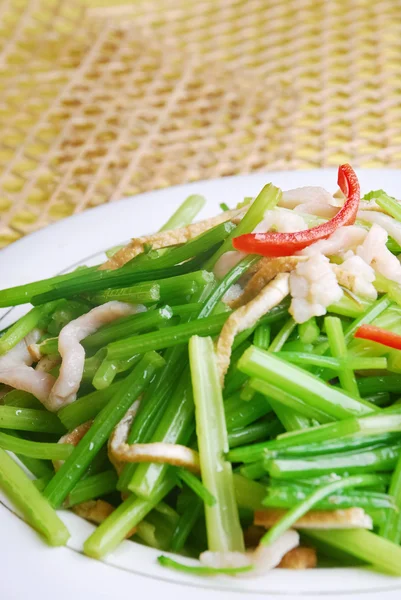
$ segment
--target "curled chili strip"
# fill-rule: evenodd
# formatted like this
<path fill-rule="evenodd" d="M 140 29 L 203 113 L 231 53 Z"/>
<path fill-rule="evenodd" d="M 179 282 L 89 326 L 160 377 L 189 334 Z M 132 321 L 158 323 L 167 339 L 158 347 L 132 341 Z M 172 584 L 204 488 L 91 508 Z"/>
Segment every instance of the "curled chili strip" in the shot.
<path fill-rule="evenodd" d="M 388 347 L 396 349 L 401 351 L 401 335 L 396 334 L 390 331 L 371 325 L 363 325 L 358 328 L 353 337 L 371 341 L 379 343 Z"/>
<path fill-rule="evenodd" d="M 338 174 L 338 184 L 346 199 L 344 205 L 332 219 L 318 226 L 302 231 L 290 233 L 282 233 L 274 232 L 245 234 L 233 239 L 233 246 L 237 250 L 249 253 L 272 257 L 290 256 L 323 238 L 330 236 L 337 228 L 347 225 L 351 225 L 355 222 L 360 200 L 360 187 L 356 174 L 350 165 L 344 164 L 339 167 Z"/>

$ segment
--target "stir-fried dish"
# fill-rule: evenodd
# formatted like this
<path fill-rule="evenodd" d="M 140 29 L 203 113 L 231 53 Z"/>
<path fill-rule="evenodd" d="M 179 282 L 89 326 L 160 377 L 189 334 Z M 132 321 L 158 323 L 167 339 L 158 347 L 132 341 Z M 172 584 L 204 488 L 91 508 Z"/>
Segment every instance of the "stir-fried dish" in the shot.
<path fill-rule="evenodd" d="M 268 183 L 256 198 L 246 198 L 236 208 L 221 204 L 222 212 L 212 219 L 191 223 L 205 203 L 199 195 L 188 198 L 159 232 L 133 239 L 128 245 L 110 250 L 105 264 L 0 291 L 0 308 L 30 303 L 30 311 L 0 334 L 0 487 L 35 529 L 52 545 L 65 545 L 70 535 L 57 509 L 70 510 L 96 525 L 84 545 L 86 555 L 101 559 L 126 539 L 158 549 L 161 565 L 197 574 L 259 575 L 276 567 L 298 569 L 326 566 L 365 565 L 401 577 L 401 204 L 382 190 L 367 193 L 361 200 L 358 179 L 348 164 L 338 170 L 338 189 L 333 195 L 318 186 L 283 191 Z"/>

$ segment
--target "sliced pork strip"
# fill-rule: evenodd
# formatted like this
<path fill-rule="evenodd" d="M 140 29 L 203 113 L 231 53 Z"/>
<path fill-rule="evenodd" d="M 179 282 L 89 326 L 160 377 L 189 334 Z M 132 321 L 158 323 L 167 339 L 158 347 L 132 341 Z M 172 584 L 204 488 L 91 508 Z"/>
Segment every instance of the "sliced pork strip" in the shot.
<path fill-rule="evenodd" d="M 295 254 L 305 256 L 309 256 L 320 253 L 326 256 L 342 255 L 349 250 L 353 250 L 363 242 L 367 235 L 367 231 L 361 227 L 353 226 L 344 226 L 338 228 L 334 233 L 327 238 L 318 241 Z"/>
<path fill-rule="evenodd" d="M 292 299 L 289 311 L 297 323 L 301 323 L 305 322 L 314 316 L 321 316 L 326 314 L 327 307 L 341 299 L 343 292 L 338 283 L 336 276 L 328 258 L 322 254 L 314 254 L 305 262 L 299 262 L 295 269 L 291 271 L 289 278 L 289 285 Z"/>
<path fill-rule="evenodd" d="M 86 337 L 97 331 L 101 326 L 120 318 L 138 312 L 138 307 L 116 301 L 111 301 L 95 308 L 67 324 L 61 331 L 59 335 L 58 347 L 62 360 L 59 376 L 49 396 L 49 410 L 57 411 L 62 407 L 74 401 L 81 382 L 84 367 L 85 351 L 80 342 Z"/>
<path fill-rule="evenodd" d="M 317 567 L 317 556 L 315 548 L 307 547 L 300 546 L 291 550 L 286 554 L 284 556 L 277 568 L 283 569 L 298 570 L 303 570 Z"/>
<path fill-rule="evenodd" d="M 200 561 L 203 565 L 214 568 L 230 568 L 253 567 L 251 571 L 236 575 L 243 577 L 252 577 L 264 575 L 279 565 L 285 555 L 299 545 L 299 534 L 293 530 L 288 530 L 272 543 L 266 546 L 260 545 L 252 552 L 243 553 L 241 552 L 213 552 L 209 551 L 203 552 L 200 556 Z"/>
<path fill-rule="evenodd" d="M 357 248 L 356 253 L 369 265 L 376 271 L 388 279 L 401 285 L 401 265 L 396 256 L 391 253 L 386 246 L 388 236 L 387 231 L 383 229 L 380 225 L 374 224 L 367 235 L 363 243 Z"/>
<path fill-rule="evenodd" d="M 357 528 L 372 529 L 373 525 L 371 517 L 367 515 L 363 509 L 358 507 L 353 507 L 346 509 L 314 511 L 314 510 L 309 511 L 297 520 L 297 522 L 292 526 L 296 529 L 350 529 Z M 273 508 L 255 512 L 254 521 L 255 525 L 261 525 L 268 529 L 275 525 L 288 511 L 281 509 Z"/>
<path fill-rule="evenodd" d="M 354 255 L 344 261 L 340 266 L 336 265 L 333 265 L 333 269 L 339 283 L 339 284 L 348 289 L 357 295 L 374 300 L 377 298 L 377 291 L 373 284 L 375 280 L 375 274 L 374 269 L 363 260 L 360 256 Z"/>
<path fill-rule="evenodd" d="M 256 264 L 259 268 L 250 279 L 241 295 L 237 298 L 229 303 L 231 308 L 236 309 L 246 304 L 258 295 L 265 286 L 280 273 L 286 273 L 292 271 L 299 263 L 307 260 L 307 257 L 293 256 L 289 256 L 270 259 L 271 258 L 263 258 Z"/>
<path fill-rule="evenodd" d="M 28 350 L 25 340 L 22 340 L 6 354 L 0 357 L 0 382 L 22 391 L 28 392 L 35 396 L 49 410 L 48 401 L 49 394 L 56 380 L 53 376 L 46 372 L 36 370 L 32 367 L 33 359 Z M 31 340 L 36 341 L 39 339 L 40 331 L 32 332 Z"/>
<path fill-rule="evenodd" d="M 112 513 L 116 509 L 111 504 L 101 499 L 96 499 L 78 504 L 72 507 L 73 512 L 82 518 L 98 525 L 105 521 Z M 125 537 L 128 539 L 134 535 L 136 531 L 136 526 L 129 531 Z"/>
<path fill-rule="evenodd" d="M 227 211 L 220 214 L 215 217 L 204 220 L 179 229 L 171 230 L 137 238 L 132 239 L 130 243 L 116 253 L 107 261 L 99 267 L 102 270 L 114 270 L 119 268 L 138 255 L 144 252 L 145 245 L 151 245 L 153 249 L 159 249 L 184 243 L 192 239 L 214 227 L 226 221 L 238 222 L 246 212 L 247 207 L 244 208 Z"/>
<path fill-rule="evenodd" d="M 338 211 L 339 202 L 328 191 L 321 187 L 317 186 L 307 186 L 284 191 L 278 205 L 288 209 L 295 209 L 300 206 L 304 207 L 309 205 L 314 206 L 314 210 L 312 214 L 326 216 L 319 211 L 325 211 L 328 207 L 332 207 L 337 210 L 334 210 L 334 214 Z M 309 210 L 302 210 L 302 212 L 312 212 Z"/>
<path fill-rule="evenodd" d="M 400 223 L 390 216 L 378 212 L 370 211 L 366 211 L 358 210 L 358 218 L 364 221 L 372 224 L 376 224 L 380 226 L 401 246 L 401 223 Z"/>
<path fill-rule="evenodd" d="M 289 275 L 285 273 L 281 273 L 272 281 L 252 300 L 247 304 L 239 308 L 230 315 L 224 325 L 217 342 L 217 362 L 221 384 L 223 385 L 225 376 L 229 366 L 234 339 L 237 334 L 252 326 L 265 314 L 284 299 L 289 294 Z"/>

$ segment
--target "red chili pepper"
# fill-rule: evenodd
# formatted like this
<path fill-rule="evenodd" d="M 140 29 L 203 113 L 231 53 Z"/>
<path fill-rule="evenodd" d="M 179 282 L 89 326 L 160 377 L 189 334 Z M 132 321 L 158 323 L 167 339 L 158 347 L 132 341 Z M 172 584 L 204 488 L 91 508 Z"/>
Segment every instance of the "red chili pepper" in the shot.
<path fill-rule="evenodd" d="M 307 230 L 291 233 L 282 233 L 274 232 L 245 234 L 233 239 L 233 245 L 235 249 L 249 253 L 272 257 L 289 256 L 324 238 L 330 236 L 337 228 L 347 225 L 351 225 L 355 222 L 360 200 L 360 187 L 356 174 L 350 165 L 344 164 L 339 167 L 338 174 L 338 184 L 346 199 L 345 203 L 335 216 L 327 222 Z"/>
<path fill-rule="evenodd" d="M 363 325 L 358 328 L 353 337 L 371 341 L 376 342 L 389 347 L 399 350 L 401 350 L 401 335 L 396 334 L 384 329 L 371 325 Z"/>

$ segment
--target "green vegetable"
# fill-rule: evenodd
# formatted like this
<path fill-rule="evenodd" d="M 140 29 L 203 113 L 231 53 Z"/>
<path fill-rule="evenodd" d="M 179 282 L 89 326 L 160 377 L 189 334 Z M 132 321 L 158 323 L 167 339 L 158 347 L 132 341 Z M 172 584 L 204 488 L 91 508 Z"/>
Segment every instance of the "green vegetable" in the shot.
<path fill-rule="evenodd" d="M 114 550 L 123 539 L 128 535 L 130 531 L 144 519 L 170 491 L 174 486 L 175 480 L 166 478 L 157 489 L 151 500 L 139 498 L 131 495 L 118 506 L 104 522 L 100 524 L 97 528 L 84 543 L 84 553 L 94 558 L 101 558 L 105 555 Z"/>
<path fill-rule="evenodd" d="M 50 303 L 43 306 L 38 306 L 33 308 L 8 329 L 6 333 L 0 338 L 0 356 L 10 351 L 15 346 L 29 333 L 36 327 L 37 327 L 40 321 L 45 318 L 56 308 L 57 304 L 55 303 Z"/>
<path fill-rule="evenodd" d="M 266 211 L 272 209 L 277 205 L 281 198 L 282 194 L 281 190 L 270 183 L 265 186 L 258 195 L 250 206 L 242 219 L 235 229 L 232 230 L 222 245 L 218 250 L 206 263 L 205 268 L 212 270 L 217 261 L 224 253 L 233 249 L 232 244 L 232 239 L 246 233 L 250 233 L 262 220 Z"/>
<path fill-rule="evenodd" d="M 186 507 L 179 520 L 174 531 L 171 541 L 171 551 L 176 552 L 180 552 L 184 546 L 188 537 L 197 521 L 202 513 L 203 503 L 199 496 L 194 496 Z"/>
<path fill-rule="evenodd" d="M 73 450 L 73 446 L 69 444 L 63 444 L 39 442 L 26 440 L 19 438 L 0 432 L 0 448 L 19 454 L 34 458 L 56 460 L 63 460 L 67 459 Z"/>
<path fill-rule="evenodd" d="M 371 532 L 361 529 L 359 530 L 341 530 L 329 531 L 307 530 L 307 535 L 313 540 L 321 541 L 329 545 L 344 551 L 372 565 L 380 570 L 397 576 L 401 576 L 401 547 Z"/>
<path fill-rule="evenodd" d="M 211 335 L 213 336 L 219 333 L 228 317 L 228 313 L 225 313 L 177 325 L 155 332 L 146 333 L 139 336 L 131 337 L 109 344 L 107 348 L 108 352 L 107 356 L 109 360 L 115 360 L 126 359 L 135 354 L 140 354 L 154 350 L 159 350 L 187 342 L 193 334 L 197 334 L 206 336 Z"/>
<path fill-rule="evenodd" d="M 390 471 L 395 467 L 401 448 L 400 441 L 398 444 L 394 444 L 373 450 L 366 449 L 361 452 L 348 452 L 326 455 L 317 455 L 310 457 L 283 459 L 278 458 L 273 460 L 269 459 L 265 462 L 265 467 L 270 476 L 275 478 L 288 479 L 306 478 L 327 473 L 332 473 L 341 474 L 345 473 L 352 474 L 358 474 L 371 473 L 383 471 Z"/>
<path fill-rule="evenodd" d="M 351 415 L 360 416 L 377 411 L 376 407 L 362 400 L 355 399 L 321 381 L 316 377 L 293 365 L 286 363 L 272 354 L 251 346 L 244 354 L 238 363 L 238 368 L 249 376 L 255 377 L 273 385 L 282 390 L 294 395 L 312 407 L 320 410 L 337 419 L 341 419 Z"/>
<path fill-rule="evenodd" d="M 113 429 L 117 425 L 133 402 L 137 399 L 157 370 L 163 366 L 164 360 L 155 353 L 147 353 L 123 383 L 121 387 L 108 403 L 95 418 L 91 427 L 74 449 L 71 455 L 64 463 L 45 489 L 44 494 L 54 508 L 60 506 L 66 497 L 85 472 L 91 462 L 107 440 Z"/>
<path fill-rule="evenodd" d="M 189 353 L 196 419 L 196 426 L 202 477 L 202 481 L 218 502 L 213 506 L 205 506 L 206 525 L 208 540 L 208 546 L 211 551 L 243 551 L 244 545 L 242 530 L 240 525 L 238 511 L 234 496 L 234 483 L 231 466 L 223 457 L 224 453 L 228 451 L 228 443 L 222 396 L 214 354 L 213 341 L 195 336 L 189 342 Z"/>
<path fill-rule="evenodd" d="M 161 232 L 183 227 L 189 225 L 206 204 L 205 197 L 195 194 L 188 197 L 171 216 L 165 224 L 160 229 Z"/>
<path fill-rule="evenodd" d="M 61 434 L 65 433 L 65 429 L 59 419 L 55 414 L 42 410 L 24 408 L 20 408 L 12 406 L 0 406 L 0 429 L 15 429 L 21 431 L 27 431 L 49 433 Z"/>
<path fill-rule="evenodd" d="M 276 352 L 280 351 L 296 327 L 297 325 L 293 319 L 289 318 L 277 334 L 271 343 L 268 349 L 271 352 Z"/>
<path fill-rule="evenodd" d="M 77 504 L 101 497 L 115 491 L 118 479 L 115 470 L 109 470 L 85 478 L 77 483 L 68 495 L 64 505 L 67 507 L 71 507 Z"/>
<path fill-rule="evenodd" d="M 158 559 L 159 564 L 165 567 L 171 568 L 179 571 L 191 574 L 200 575 L 215 576 L 221 574 L 230 575 L 234 575 L 247 572 L 252 571 L 253 567 L 252 565 L 234 568 L 216 568 L 204 566 L 197 566 L 185 565 L 165 556 L 159 556 Z"/>
<path fill-rule="evenodd" d="M 214 506 L 216 503 L 216 499 L 196 476 L 190 472 L 183 468 L 177 468 L 176 471 L 179 479 L 183 482 L 203 501 L 205 505 L 210 506 Z"/>
<path fill-rule="evenodd" d="M 330 346 L 331 353 L 335 358 L 347 359 L 347 346 L 344 335 L 341 320 L 336 317 L 326 317 L 324 321 L 325 328 Z M 342 387 L 345 391 L 354 396 L 359 397 L 359 392 L 354 372 L 348 366 L 344 366 L 338 373 L 339 379 Z"/>
<path fill-rule="evenodd" d="M 319 502 L 326 497 L 337 491 L 350 487 L 364 486 L 371 476 L 368 475 L 355 476 L 340 480 L 320 487 L 315 490 L 304 500 L 291 509 L 274 525 L 269 530 L 263 537 L 261 541 L 262 545 L 269 545 L 275 541 L 286 531 L 293 526 L 296 522 Z"/>
<path fill-rule="evenodd" d="M 0 449 L 0 486 L 11 500 L 23 514 L 28 523 L 45 537 L 50 545 L 55 546 L 65 545 L 70 537 L 67 529 L 50 505 L 23 471 L 3 449 Z"/>

